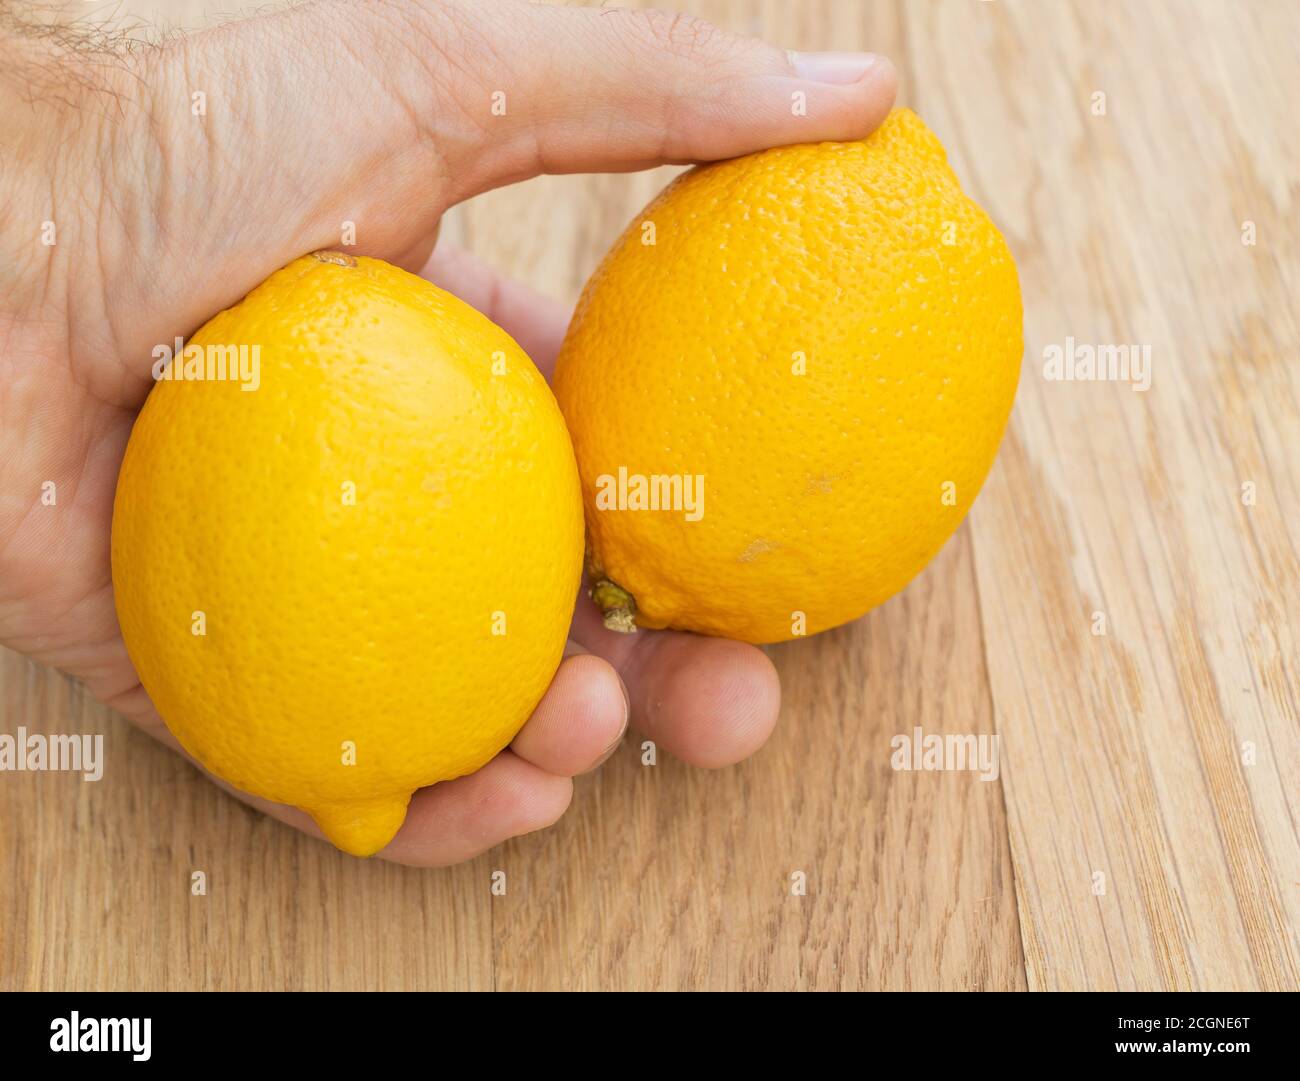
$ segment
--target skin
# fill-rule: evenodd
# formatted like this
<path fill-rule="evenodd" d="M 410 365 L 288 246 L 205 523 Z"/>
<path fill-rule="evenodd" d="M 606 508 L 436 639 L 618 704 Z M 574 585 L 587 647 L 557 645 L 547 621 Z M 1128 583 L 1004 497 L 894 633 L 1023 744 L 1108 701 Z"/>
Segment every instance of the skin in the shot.
<path fill-rule="evenodd" d="M 567 324 L 567 310 L 458 251 L 435 247 L 439 220 L 447 208 L 480 192 L 546 172 L 620 171 L 723 158 L 791 142 L 864 138 L 892 106 L 896 74 L 884 58 L 788 52 L 669 12 L 401 0 L 360 4 L 323 0 L 132 51 L 24 27 L 20 11 L 0 3 L 0 271 L 0 643 L 80 679 L 96 697 L 169 746 L 177 747 L 137 679 L 119 635 L 112 594 L 108 544 L 114 487 L 132 422 L 150 388 L 151 348 L 191 332 L 292 258 L 339 244 L 341 222 L 357 222 L 356 254 L 376 256 L 422 274 L 470 302 L 508 331 L 548 375 Z M 508 749 L 476 774 L 416 793 L 404 827 L 381 857 L 423 867 L 450 864 L 558 820 L 571 802 L 572 777 L 595 768 L 616 749 L 629 725 L 690 764 L 721 768 L 756 752 L 776 724 L 780 687 L 771 662 L 754 646 L 674 632 L 612 633 L 585 596 L 575 610 L 570 649 L 542 703 Z M 235 794 L 306 833 L 318 832 L 302 811 Z M 57 484 L 57 507 L 41 506 L 41 485 Z M 506 116 L 492 116 L 492 93 L 506 92 Z M 791 94 L 806 94 L 806 116 L 792 116 Z M 205 94 L 206 115 L 191 112 L 195 90 Z M 55 244 L 40 242 L 45 221 L 55 223 Z"/>

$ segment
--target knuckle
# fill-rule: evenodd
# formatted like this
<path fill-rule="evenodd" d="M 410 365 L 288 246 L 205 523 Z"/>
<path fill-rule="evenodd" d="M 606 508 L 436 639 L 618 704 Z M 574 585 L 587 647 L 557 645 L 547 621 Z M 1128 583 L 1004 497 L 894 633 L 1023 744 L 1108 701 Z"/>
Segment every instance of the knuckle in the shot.
<path fill-rule="evenodd" d="M 687 14 L 657 9 L 619 11 L 623 32 L 638 42 L 647 43 L 687 60 L 710 59 L 730 52 L 735 39 L 707 20 Z"/>

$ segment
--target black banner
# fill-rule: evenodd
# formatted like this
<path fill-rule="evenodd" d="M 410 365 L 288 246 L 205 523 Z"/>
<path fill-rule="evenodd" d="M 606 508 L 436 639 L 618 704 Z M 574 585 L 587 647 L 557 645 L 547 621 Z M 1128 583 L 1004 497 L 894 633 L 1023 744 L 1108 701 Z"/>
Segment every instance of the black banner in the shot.
<path fill-rule="evenodd" d="M 478 1025 L 445 1031 L 447 1004 L 426 995 L 368 995 L 349 993 L 256 999 L 248 994 L 104 994 L 7 995 L 0 1002 L 0 1034 L 7 1064 L 149 1067 L 196 1063 L 206 1067 L 286 1064 L 298 1067 L 374 1067 L 428 1053 L 431 1070 L 444 1060 L 453 1039 L 458 1059 L 473 1044 Z M 865 1063 L 875 1051 L 893 1058 L 901 1054 L 925 1066 L 938 1062 L 960 1064 L 993 1054 L 1005 1062 L 1022 1052 L 1035 1064 L 1060 1061 L 1070 1065 L 1127 1059 L 1208 1060 L 1225 1067 L 1233 1060 L 1293 1061 L 1296 1048 L 1295 999 L 1279 995 L 1113 994 L 1073 995 L 878 994 L 866 1002 L 836 1004 L 843 1011 L 859 1011 L 848 1036 L 842 1024 L 829 1025 L 815 1038 L 807 1021 L 790 1030 L 790 1044 L 777 1055 L 819 1069 L 825 1054 L 845 1054 L 850 1040 Z M 723 1024 L 715 1041 L 688 1035 L 689 1045 L 722 1062 L 760 1049 L 765 1059 L 773 1048 L 768 1040 L 746 1046 L 743 1033 Z M 510 1010 L 511 1045 L 532 1036 L 517 1018 L 548 1016 L 545 1033 L 535 1020 L 537 1047 L 552 1050 L 567 1034 L 577 1048 L 587 1041 L 576 1032 L 564 1034 L 554 1016 L 535 1010 Z M 665 1067 L 682 1061 L 678 1038 L 652 1009 L 646 1036 L 626 1034 L 643 1062 L 646 1040 L 665 1057 Z M 791 1003 L 782 1008 L 797 1016 L 807 1004 Z M 635 1016 L 622 1012 L 622 1026 L 636 1028 Z M 497 1049 L 487 1047 L 489 1070 Z M 783 1031 L 768 1023 L 767 1033 Z"/>

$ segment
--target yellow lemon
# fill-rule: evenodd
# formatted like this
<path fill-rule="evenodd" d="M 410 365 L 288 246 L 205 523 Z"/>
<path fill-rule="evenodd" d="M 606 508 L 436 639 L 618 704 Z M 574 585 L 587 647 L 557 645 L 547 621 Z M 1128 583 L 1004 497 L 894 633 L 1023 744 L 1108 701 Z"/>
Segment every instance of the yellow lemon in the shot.
<path fill-rule="evenodd" d="M 912 111 L 898 110 L 864 142 L 790 146 L 694 169 L 679 177 L 632 222 L 585 287 L 559 358 L 554 388 L 573 437 L 584 493 L 593 594 L 613 627 L 674 627 L 761 643 L 787 639 L 853 620 L 903 587 L 933 557 L 970 507 L 994 458 L 1015 395 L 1022 349 L 1022 310 L 1017 274 L 1006 243 L 981 209 L 963 193 L 938 140 Z"/>
<path fill-rule="evenodd" d="M 306 809 L 335 846 L 360 856 L 375 853 L 396 834 L 415 789 L 477 770 L 506 746 L 537 704 L 560 661 L 582 567 L 582 508 L 572 448 L 555 401 L 540 374 L 511 338 L 475 310 L 423 280 L 376 260 L 319 253 L 291 263 L 196 333 L 154 386 L 132 431 L 116 492 L 112 541 L 113 580 L 122 633 L 145 690 L 180 743 L 208 769 L 245 792 Z"/>

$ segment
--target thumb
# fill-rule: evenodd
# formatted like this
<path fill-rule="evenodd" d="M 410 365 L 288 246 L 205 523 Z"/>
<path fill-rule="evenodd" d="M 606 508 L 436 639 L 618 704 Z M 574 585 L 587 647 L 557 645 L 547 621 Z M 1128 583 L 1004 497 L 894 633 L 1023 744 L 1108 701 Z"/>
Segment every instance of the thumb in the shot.
<path fill-rule="evenodd" d="M 492 46 L 469 54 L 469 63 L 433 92 L 454 99 L 458 112 L 474 124 L 470 137 L 445 143 L 451 183 L 446 196 L 453 202 L 491 187 L 541 173 L 631 170 L 660 164 L 722 159 L 781 144 L 863 138 L 883 120 L 894 100 L 897 76 L 889 60 L 869 53 L 793 53 L 758 39 L 735 36 L 692 16 L 652 10 L 497 6 L 471 15 L 474 34 Z M 430 101 L 430 115 L 445 113 L 445 102 Z"/>
<path fill-rule="evenodd" d="M 411 227 L 426 230 L 448 206 L 479 192 L 541 173 L 633 170 L 669 162 L 716 160 L 786 143 L 863 138 L 883 120 L 893 101 L 897 76 L 888 60 L 869 53 L 792 53 L 757 39 L 736 37 L 692 16 L 653 10 L 554 7 L 513 1 L 399 0 L 365 5 L 330 1 L 235 25 L 231 34 L 200 34 L 188 41 L 182 67 L 190 81 L 216 84 L 213 125 L 224 127 L 221 160 L 240 162 L 239 175 L 214 178 L 239 195 L 238 209 L 246 215 L 249 186 L 283 203 L 284 220 L 294 227 L 310 227 L 301 214 L 329 207 L 325 228 L 304 243 L 318 246 L 338 243 L 335 210 L 364 212 L 371 235 L 363 253 L 391 257 L 411 241 Z"/>

